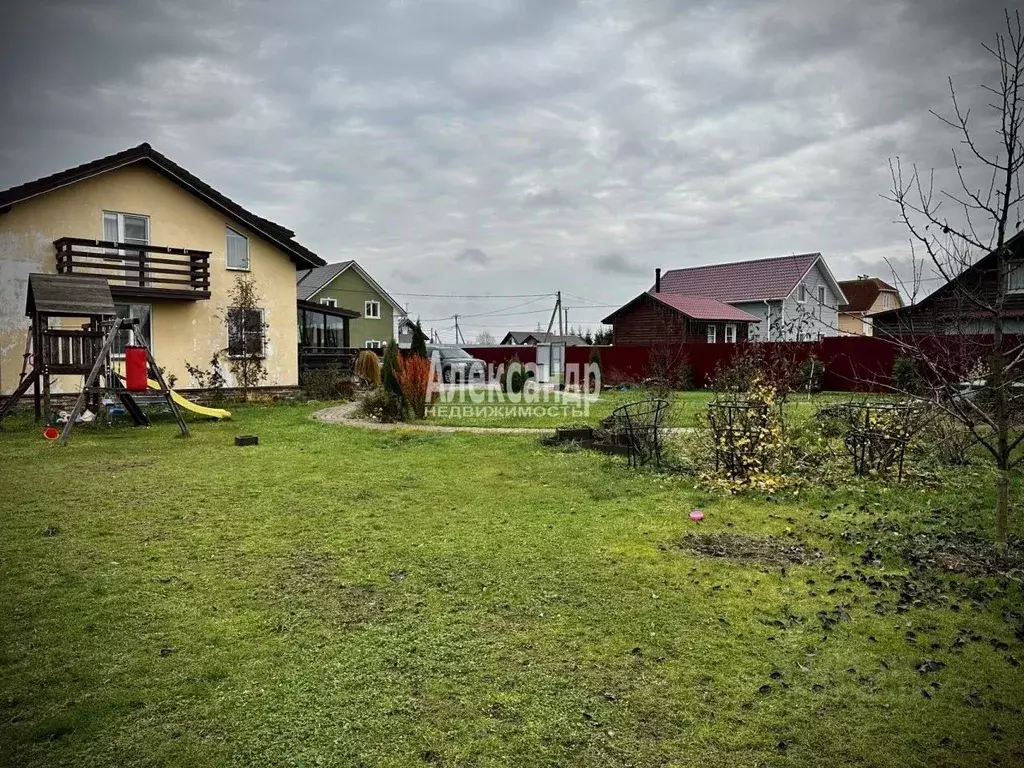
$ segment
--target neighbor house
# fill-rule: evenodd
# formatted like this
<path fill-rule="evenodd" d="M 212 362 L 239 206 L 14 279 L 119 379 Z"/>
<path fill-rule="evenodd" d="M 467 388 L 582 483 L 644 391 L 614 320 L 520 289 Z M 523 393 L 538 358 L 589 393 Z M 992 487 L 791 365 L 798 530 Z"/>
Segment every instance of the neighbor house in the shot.
<path fill-rule="evenodd" d="M 659 278 L 657 270 L 654 291 L 672 295 L 715 300 L 733 306 L 757 319 L 749 328 L 751 337 L 766 340 L 812 340 L 826 336 L 838 336 L 838 307 L 846 301 L 841 289 L 820 253 L 805 254 L 670 270 Z"/>
<path fill-rule="evenodd" d="M 344 308 L 356 314 L 349 323 L 349 346 L 359 348 L 381 349 L 392 339 L 398 339 L 398 319 L 406 316 L 406 312 L 357 262 L 349 260 L 299 272 L 297 276 L 297 294 L 300 301 L 317 304 L 331 308 Z"/>
<path fill-rule="evenodd" d="M 873 315 L 872 320 L 876 336 L 894 336 L 919 333 L 952 335 L 993 333 L 995 316 L 1000 316 L 1003 321 L 1003 331 L 1010 333 L 1024 333 L 1024 230 L 1005 242 L 1008 256 L 1001 270 L 997 252 L 991 251 L 933 292 L 914 304 Z"/>
<path fill-rule="evenodd" d="M 262 351 L 267 375 L 265 386 L 288 387 L 298 383 L 295 271 L 320 267 L 325 261 L 296 241 L 291 230 L 254 214 L 146 144 L 0 192 L 0 393 L 17 388 L 28 322 L 23 311 L 30 272 L 104 276 L 109 281 L 119 315 L 137 318 L 159 362 L 181 387 L 195 386 L 187 366 L 207 368 L 214 354 L 229 362 L 233 350 L 256 343 Z M 229 338 L 226 320 L 233 311 L 231 295 L 237 278 L 251 279 L 259 296 L 259 322 L 232 325 L 258 329 L 258 338 Z M 54 390 L 81 386 L 78 382 L 55 382 Z M 223 366 L 229 387 L 233 382 L 229 365 Z"/>
<path fill-rule="evenodd" d="M 840 281 L 839 285 L 848 300 L 839 307 L 839 332 L 844 335 L 873 335 L 872 314 L 902 307 L 903 303 L 898 290 L 881 279 L 865 276 L 852 280 Z"/>
<path fill-rule="evenodd" d="M 757 318 L 746 312 L 716 299 L 687 296 L 657 291 L 657 287 L 653 290 L 639 295 L 604 319 L 602 323 L 612 325 L 612 344 L 653 346 L 681 343 L 733 343 L 748 338 L 750 326 L 757 322 Z"/>
<path fill-rule="evenodd" d="M 542 343 L 561 344 L 568 346 L 585 346 L 586 342 L 583 338 L 575 334 L 547 334 L 543 331 L 509 331 L 501 341 L 499 345 L 530 345 L 535 346 Z"/>

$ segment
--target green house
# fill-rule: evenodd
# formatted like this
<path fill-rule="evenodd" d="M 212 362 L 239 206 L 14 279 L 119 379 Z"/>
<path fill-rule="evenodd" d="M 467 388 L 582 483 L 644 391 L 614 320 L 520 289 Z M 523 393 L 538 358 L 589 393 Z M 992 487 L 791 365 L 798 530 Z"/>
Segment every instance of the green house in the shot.
<path fill-rule="evenodd" d="M 346 261 L 297 272 L 297 299 L 301 305 L 317 304 L 333 309 L 348 311 L 348 346 L 356 348 L 382 348 L 391 338 L 397 338 L 397 321 L 407 313 L 356 261 Z"/>

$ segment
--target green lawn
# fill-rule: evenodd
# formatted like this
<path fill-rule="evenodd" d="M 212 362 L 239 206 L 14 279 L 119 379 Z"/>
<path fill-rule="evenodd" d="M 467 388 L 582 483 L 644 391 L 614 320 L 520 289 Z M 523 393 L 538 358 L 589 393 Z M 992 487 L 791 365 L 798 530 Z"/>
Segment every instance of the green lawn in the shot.
<path fill-rule="evenodd" d="M 639 400 L 664 396 L 640 389 L 608 390 L 585 400 L 578 394 L 551 392 L 534 402 L 527 403 L 489 402 L 474 403 L 457 397 L 449 404 L 442 401 L 438 412 L 427 418 L 428 423 L 452 426 L 553 428 L 573 424 L 597 425 L 617 407 Z M 698 414 L 702 413 L 714 395 L 709 391 L 672 392 L 668 397 L 670 405 L 666 418 L 666 425 L 677 427 L 692 427 Z M 813 395 L 792 395 L 786 406 L 792 417 L 799 420 L 807 418 L 824 404 L 847 401 L 861 396 L 849 393 L 830 392 Z"/>
<path fill-rule="evenodd" d="M 796 497 L 725 497 L 695 490 L 691 479 L 629 471 L 618 458 L 541 448 L 533 437 L 365 431 L 310 421 L 312 407 L 234 408 L 234 423 L 195 423 L 191 439 L 178 439 L 167 421 L 149 429 L 77 430 L 65 450 L 44 441 L 30 423 L 15 420 L 0 437 L 3 485 L 0 529 L 0 766 L 351 765 L 356 766 L 978 766 L 1023 764 L 1024 669 L 1007 659 L 1024 660 L 1021 586 L 1018 580 L 942 575 L 926 569 L 904 582 L 903 543 L 952 532 L 954 541 L 991 528 L 989 478 L 981 469 L 950 473 L 940 489 L 898 489 L 887 483 L 855 483 L 837 493 L 803 491 Z M 813 565 L 745 563 L 690 554 L 674 544 L 691 531 L 768 536 L 822 551 Z M 238 433 L 259 433 L 258 448 L 234 448 Z M 686 516 L 698 504 L 708 516 L 699 526 Z"/>

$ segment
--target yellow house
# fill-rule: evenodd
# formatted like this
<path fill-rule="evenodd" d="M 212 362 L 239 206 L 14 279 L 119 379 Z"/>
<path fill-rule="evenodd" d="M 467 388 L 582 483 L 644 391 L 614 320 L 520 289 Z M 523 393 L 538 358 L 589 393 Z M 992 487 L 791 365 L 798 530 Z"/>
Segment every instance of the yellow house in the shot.
<path fill-rule="evenodd" d="M 902 307 L 903 302 L 898 290 L 879 278 L 862 276 L 855 280 L 840 281 L 839 285 L 847 299 L 847 303 L 839 306 L 838 327 L 841 335 L 873 335 L 872 314 Z"/>
<path fill-rule="evenodd" d="M 296 272 L 324 265 L 325 261 L 294 240 L 294 232 L 251 213 L 145 143 L 125 151 L 0 192 L 0 393 L 9 393 L 18 386 L 28 325 L 24 314 L 28 275 L 35 272 L 103 276 L 108 279 L 119 315 L 138 318 L 159 365 L 183 388 L 202 386 L 189 373 L 188 365 L 208 370 L 215 354 L 224 360 L 238 343 L 262 345 L 267 376 L 263 386 L 285 387 L 298 385 Z M 225 320 L 232 309 L 230 296 L 239 276 L 253 281 L 259 295 L 262 319 L 260 339 L 229 339 Z M 80 381 L 54 381 L 54 392 L 78 387 Z M 229 364 L 222 366 L 229 387 L 233 385 Z"/>

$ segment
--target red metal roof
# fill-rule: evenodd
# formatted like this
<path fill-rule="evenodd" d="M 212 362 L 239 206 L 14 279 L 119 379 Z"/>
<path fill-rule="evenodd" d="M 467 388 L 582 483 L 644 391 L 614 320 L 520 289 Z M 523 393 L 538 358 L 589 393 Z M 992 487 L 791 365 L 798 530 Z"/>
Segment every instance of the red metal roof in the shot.
<path fill-rule="evenodd" d="M 665 293 L 664 288 L 660 294 L 649 293 L 653 298 L 696 320 L 719 320 L 743 322 L 758 322 L 757 318 L 742 310 L 715 299 L 696 296 L 688 296 Z"/>
<path fill-rule="evenodd" d="M 683 269 L 669 270 L 661 277 L 661 292 L 691 297 L 704 297 L 730 303 L 784 298 L 789 295 L 815 262 L 822 257 L 820 253 L 804 254 L 722 264 L 717 264 Z"/>
<path fill-rule="evenodd" d="M 685 296 L 676 294 L 669 294 L 664 292 L 658 293 L 648 292 L 638 296 L 601 321 L 607 324 L 613 323 L 614 317 L 645 297 L 649 297 L 695 320 L 742 322 L 758 322 L 758 318 L 737 308 L 717 300 L 704 297 Z"/>

